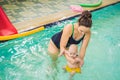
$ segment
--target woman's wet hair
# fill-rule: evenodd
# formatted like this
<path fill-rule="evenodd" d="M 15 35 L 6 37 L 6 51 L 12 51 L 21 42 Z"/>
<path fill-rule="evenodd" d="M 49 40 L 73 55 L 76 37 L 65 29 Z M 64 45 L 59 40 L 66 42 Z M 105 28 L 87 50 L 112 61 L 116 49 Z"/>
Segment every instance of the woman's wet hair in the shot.
<path fill-rule="evenodd" d="M 85 11 L 83 11 L 79 19 L 78 20 L 79 26 L 82 25 L 86 27 L 87 27 L 91 28 L 92 24 L 92 18 L 91 20 L 92 17 L 91 12 L 87 10 Z"/>

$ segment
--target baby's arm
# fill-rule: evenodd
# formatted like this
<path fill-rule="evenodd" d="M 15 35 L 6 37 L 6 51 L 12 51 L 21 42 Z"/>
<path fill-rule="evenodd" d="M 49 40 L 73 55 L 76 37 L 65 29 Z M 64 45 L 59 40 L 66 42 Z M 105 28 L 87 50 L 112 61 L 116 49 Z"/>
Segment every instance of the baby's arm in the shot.
<path fill-rule="evenodd" d="M 67 54 L 64 54 L 68 62 L 71 62 L 69 63 L 74 64 L 75 63 L 75 59 L 69 56 L 71 55 Z"/>

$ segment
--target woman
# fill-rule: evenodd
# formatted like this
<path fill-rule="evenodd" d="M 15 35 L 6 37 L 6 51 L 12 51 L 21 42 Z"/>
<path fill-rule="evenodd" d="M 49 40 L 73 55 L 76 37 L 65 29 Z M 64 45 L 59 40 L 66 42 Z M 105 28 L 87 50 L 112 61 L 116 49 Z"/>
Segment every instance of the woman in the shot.
<path fill-rule="evenodd" d="M 71 44 L 76 44 L 76 47 L 81 41 L 82 43 L 79 53 L 79 58 L 82 67 L 84 60 L 84 58 L 86 50 L 87 47 L 90 39 L 91 33 L 90 29 L 92 25 L 92 21 L 91 17 L 92 17 L 91 13 L 88 11 L 83 11 L 80 18 L 79 19 L 77 23 L 71 24 L 66 25 L 62 31 L 57 33 L 54 35 L 53 36 L 50 41 L 49 43 L 48 50 L 49 51 L 51 55 L 56 56 L 57 56 L 60 51 L 60 54 L 62 54 L 62 53 L 67 51 L 67 50 Z M 68 58 L 67 55 L 66 58 Z"/>

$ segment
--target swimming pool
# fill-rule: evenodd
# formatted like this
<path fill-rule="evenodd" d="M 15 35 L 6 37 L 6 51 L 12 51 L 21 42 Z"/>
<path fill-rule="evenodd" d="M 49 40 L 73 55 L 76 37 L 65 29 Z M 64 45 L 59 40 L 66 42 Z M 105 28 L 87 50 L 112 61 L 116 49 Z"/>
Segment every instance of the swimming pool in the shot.
<path fill-rule="evenodd" d="M 49 25 L 50 28 L 48 28 L 45 30 L 32 35 L 26 37 L 13 40 L 4 43 L 0 43 L 0 79 L 3 80 L 68 80 L 69 74 L 64 72 L 62 68 L 66 63 L 66 61 L 64 57 L 60 57 L 57 62 L 57 68 L 52 68 L 51 64 L 51 60 L 49 56 L 48 54 L 47 56 L 47 45 L 51 36 L 58 31 L 62 29 L 64 25 L 68 23 L 74 22 L 79 18 L 77 17 L 73 18 L 71 18 L 73 19 L 55 23 L 58 25 Z M 72 78 L 75 80 L 79 80 L 77 79 L 84 80 L 118 80 L 120 79 L 119 74 L 120 76 L 120 64 L 119 60 L 120 52 L 120 23 L 119 25 L 120 19 L 120 3 L 117 3 L 117 4 L 109 6 L 99 10 L 92 12 L 93 17 L 93 21 L 92 34 L 91 39 L 86 53 L 84 66 L 82 69 L 82 74 L 77 74 Z"/>

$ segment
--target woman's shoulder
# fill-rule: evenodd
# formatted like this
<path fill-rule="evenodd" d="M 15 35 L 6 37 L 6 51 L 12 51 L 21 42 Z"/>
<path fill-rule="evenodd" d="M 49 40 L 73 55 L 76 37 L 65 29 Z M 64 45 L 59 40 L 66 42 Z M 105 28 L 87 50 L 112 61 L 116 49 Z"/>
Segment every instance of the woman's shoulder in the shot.
<path fill-rule="evenodd" d="M 64 26 L 68 28 L 72 26 L 72 23 L 68 23 L 70 24 L 67 24 Z"/>
<path fill-rule="evenodd" d="M 64 27 L 64 29 L 71 30 L 72 28 L 72 24 L 66 24 Z"/>
<path fill-rule="evenodd" d="M 64 32 L 71 34 L 72 32 L 72 24 L 68 24 L 64 26 L 63 31 Z"/>
<path fill-rule="evenodd" d="M 91 31 L 90 29 L 87 33 L 87 34 L 91 35 Z"/>
<path fill-rule="evenodd" d="M 85 35 L 86 37 L 90 37 L 91 35 L 91 31 L 89 30 Z"/>
<path fill-rule="evenodd" d="M 64 28 L 71 29 L 72 29 L 72 26 L 75 26 L 76 23 L 68 23 L 70 24 L 66 24 Z"/>

